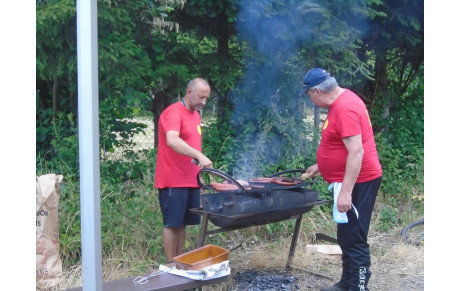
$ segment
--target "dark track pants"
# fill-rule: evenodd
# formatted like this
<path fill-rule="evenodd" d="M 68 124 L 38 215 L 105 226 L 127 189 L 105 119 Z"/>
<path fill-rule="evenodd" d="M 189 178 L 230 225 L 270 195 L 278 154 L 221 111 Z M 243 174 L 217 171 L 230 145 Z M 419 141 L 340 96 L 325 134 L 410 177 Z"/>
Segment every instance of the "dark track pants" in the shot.
<path fill-rule="evenodd" d="M 369 245 L 367 242 L 368 233 L 371 217 L 379 187 L 381 183 L 381 177 L 367 182 L 360 183 L 356 183 L 353 189 L 352 196 L 352 202 L 358 211 L 359 220 L 353 210 L 347 211 L 348 223 L 337 224 L 337 234 L 338 242 L 342 250 L 342 277 L 340 283 L 345 290 L 368 290 L 367 284 L 371 275 L 370 268 L 371 263 L 370 258 Z"/>

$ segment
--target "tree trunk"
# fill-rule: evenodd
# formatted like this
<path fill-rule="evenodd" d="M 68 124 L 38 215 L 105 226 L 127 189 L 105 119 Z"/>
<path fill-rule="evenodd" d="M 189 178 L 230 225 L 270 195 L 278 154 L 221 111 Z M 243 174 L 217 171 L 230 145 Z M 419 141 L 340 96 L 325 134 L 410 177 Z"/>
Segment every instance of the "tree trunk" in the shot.
<path fill-rule="evenodd" d="M 369 83 L 367 96 L 369 96 L 371 100 L 371 104 L 367 104 L 371 110 L 375 104 L 377 99 L 380 99 L 378 103 L 381 108 L 377 111 L 382 113 L 381 119 L 384 120 L 389 116 L 390 112 L 391 106 L 395 98 L 399 98 L 399 96 L 393 96 L 389 91 L 389 83 L 387 73 L 388 60 L 387 59 L 387 49 L 381 48 L 376 56 L 375 71 L 374 77 L 375 81 Z M 374 129 L 375 133 L 384 130 L 384 128 L 378 128 L 377 125 Z"/>
<path fill-rule="evenodd" d="M 314 128 L 317 130 L 321 129 L 320 128 L 320 117 L 321 109 L 319 106 L 315 105 L 314 106 Z M 318 136 L 315 131 L 313 143 L 315 144 L 315 145 L 319 143 L 319 136 Z"/>
<path fill-rule="evenodd" d="M 54 77 L 53 83 L 52 96 L 52 100 L 53 112 L 56 114 L 58 110 L 58 77 Z"/>
<path fill-rule="evenodd" d="M 174 93 L 173 92 L 177 91 L 178 85 L 178 76 L 173 74 L 168 80 L 168 85 L 164 90 L 160 90 L 155 92 L 151 95 L 152 101 L 152 108 L 154 127 L 154 148 L 158 147 L 158 124 L 159 118 L 164 109 L 165 109 L 174 102 L 173 97 Z"/>
<path fill-rule="evenodd" d="M 153 100 L 152 104 L 152 108 L 154 127 L 154 147 L 157 148 L 158 146 L 158 124 L 159 118 L 162 112 L 165 108 L 171 104 L 171 100 L 164 91 L 159 91 L 156 93 L 152 94 L 152 98 Z"/>
<path fill-rule="evenodd" d="M 230 59 L 230 50 L 229 46 L 230 36 L 230 29 L 228 21 L 227 7 L 219 13 L 217 18 L 218 22 L 217 27 L 218 27 L 217 32 L 214 36 L 216 37 L 218 46 L 217 51 L 218 55 L 226 59 Z M 217 110 L 217 115 L 218 125 L 222 124 L 226 117 L 226 110 L 228 110 L 229 102 L 230 90 L 226 89 L 225 91 L 218 95 Z M 224 5 L 228 6 L 228 2 L 225 2 Z"/>

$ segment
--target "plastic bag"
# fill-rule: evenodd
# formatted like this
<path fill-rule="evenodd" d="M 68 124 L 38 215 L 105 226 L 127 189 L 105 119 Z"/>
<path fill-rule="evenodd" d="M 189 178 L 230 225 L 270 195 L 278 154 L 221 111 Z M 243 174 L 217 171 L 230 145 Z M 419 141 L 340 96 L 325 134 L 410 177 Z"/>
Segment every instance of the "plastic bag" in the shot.
<path fill-rule="evenodd" d="M 328 188 L 330 191 L 333 187 L 333 195 L 334 199 L 333 210 L 333 218 L 336 223 L 348 223 L 348 219 L 347 212 L 339 212 L 337 208 L 337 202 L 338 196 L 341 190 L 342 184 L 343 183 L 333 182 Z M 357 217 L 360 217 L 356 208 L 352 203 L 352 208 L 353 208 Z"/>

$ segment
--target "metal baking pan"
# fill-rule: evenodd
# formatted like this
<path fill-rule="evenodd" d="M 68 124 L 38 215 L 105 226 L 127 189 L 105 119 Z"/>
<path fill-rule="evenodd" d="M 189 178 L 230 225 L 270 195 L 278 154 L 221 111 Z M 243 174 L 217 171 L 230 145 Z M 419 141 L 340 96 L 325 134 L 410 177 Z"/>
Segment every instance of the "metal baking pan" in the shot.
<path fill-rule="evenodd" d="M 211 265 L 220 263 L 229 260 L 229 250 L 210 244 L 197 249 L 180 255 L 173 258 L 177 269 L 190 270 L 201 270 L 206 267 Z"/>

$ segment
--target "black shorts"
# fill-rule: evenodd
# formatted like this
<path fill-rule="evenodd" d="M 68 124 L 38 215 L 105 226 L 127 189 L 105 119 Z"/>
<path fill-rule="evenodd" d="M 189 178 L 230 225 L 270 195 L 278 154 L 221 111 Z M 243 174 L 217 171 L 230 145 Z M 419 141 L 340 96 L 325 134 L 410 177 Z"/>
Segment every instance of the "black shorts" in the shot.
<path fill-rule="evenodd" d="M 193 208 L 200 208 L 200 188 L 164 188 L 159 190 L 159 200 L 163 217 L 163 221 L 164 227 L 179 227 L 185 225 L 195 225 L 200 224 L 200 215 L 193 213 L 188 209 Z"/>

